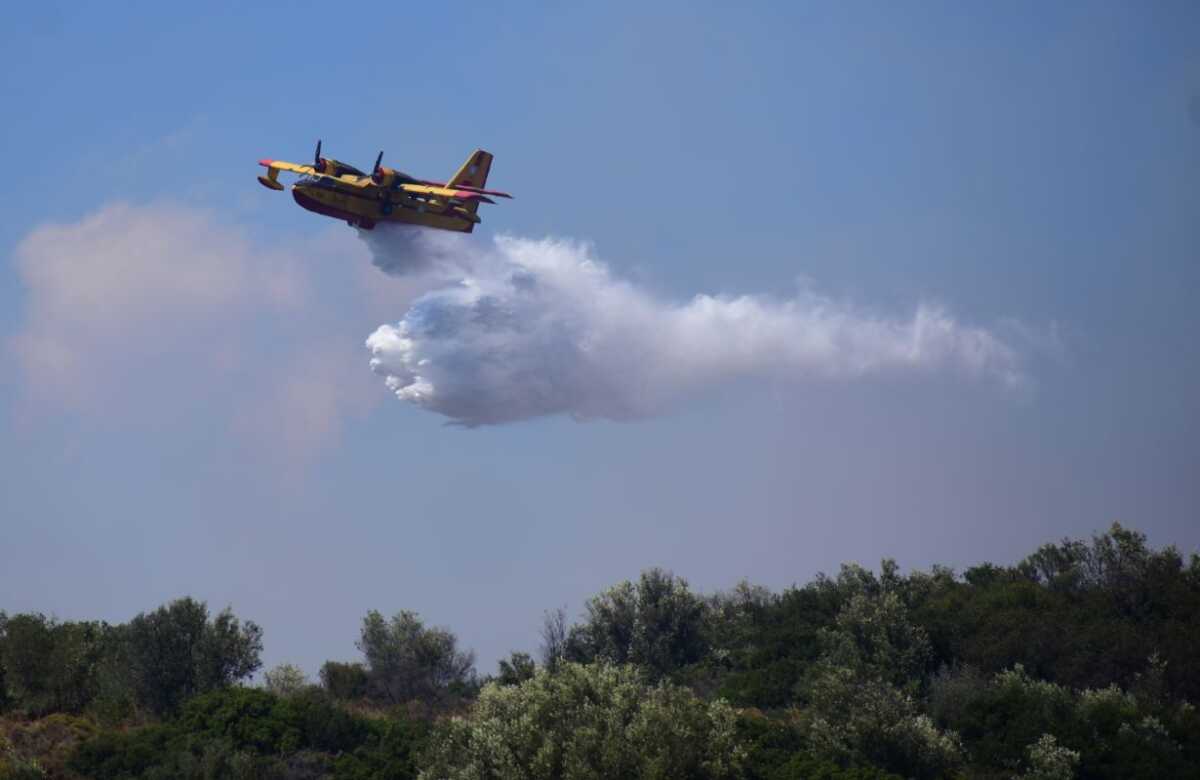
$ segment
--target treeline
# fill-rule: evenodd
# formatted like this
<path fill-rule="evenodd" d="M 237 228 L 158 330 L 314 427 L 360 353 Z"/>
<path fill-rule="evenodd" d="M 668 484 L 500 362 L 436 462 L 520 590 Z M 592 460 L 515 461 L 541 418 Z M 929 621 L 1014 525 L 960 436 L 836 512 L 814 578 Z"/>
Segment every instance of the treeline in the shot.
<path fill-rule="evenodd" d="M 19 614 L 9 617 L 0 611 L 0 707 L 34 717 L 56 712 L 77 713 L 89 710 L 114 720 L 140 712 L 156 716 L 168 715 L 190 696 L 228 686 L 253 674 L 261 666 L 262 630 L 253 622 L 242 623 L 227 609 L 212 618 L 205 604 L 186 597 L 116 627 L 99 621 L 59 622 L 40 614 Z"/>
<path fill-rule="evenodd" d="M 260 668 L 261 632 L 255 624 L 184 598 L 120 625 L 0 615 L 0 777 L 509 778 L 1015 778 L 1200 777 L 1200 719 L 1192 703 L 1200 697 L 1200 558 L 1148 547 L 1145 536 L 1117 525 L 1094 538 L 1045 545 L 1014 566 L 981 565 L 958 574 L 943 567 L 903 574 L 887 559 L 876 573 L 855 565 L 777 593 L 744 582 L 729 592 L 703 595 L 669 572 L 653 569 L 590 598 L 573 624 L 563 609 L 547 612 L 537 653 L 514 652 L 483 678 L 451 630 L 428 626 L 413 612 L 366 614 L 358 637 L 359 661 L 327 661 L 314 683 L 289 664 L 266 671 L 258 688 L 243 685 Z"/>

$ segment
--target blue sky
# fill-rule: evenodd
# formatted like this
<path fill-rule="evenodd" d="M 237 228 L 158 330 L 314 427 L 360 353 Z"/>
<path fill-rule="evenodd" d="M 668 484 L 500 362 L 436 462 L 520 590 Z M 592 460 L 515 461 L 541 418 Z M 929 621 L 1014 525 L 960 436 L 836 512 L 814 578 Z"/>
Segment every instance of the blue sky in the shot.
<path fill-rule="evenodd" d="M 483 672 L 510 649 L 535 649 L 542 610 L 564 605 L 575 614 L 587 596 L 650 565 L 666 565 L 706 591 L 748 579 L 779 588 L 854 559 L 870 565 L 889 555 L 907 567 L 1013 560 L 1048 540 L 1091 533 L 1117 519 L 1188 552 L 1200 546 L 1200 218 L 1200 9 L 1193 3 L 929 3 L 499 4 L 460 8 L 391 3 L 337 11 L 327 4 L 205 8 L 167 4 L 20 5 L 0 32 L 4 217 L 0 232 L 0 608 L 119 620 L 188 593 L 263 624 L 269 663 L 349 658 L 363 613 L 414 609 L 479 651 Z M 662 416 L 630 424 L 551 418 L 465 431 L 392 398 L 368 369 L 363 340 L 377 325 L 403 317 L 399 284 L 374 270 L 354 230 L 311 214 L 253 182 L 262 156 L 306 161 L 318 136 L 328 154 L 365 166 L 382 147 L 386 161 L 420 177 L 445 177 L 478 145 L 497 154 L 490 183 L 518 196 L 486 211 L 478 243 L 497 233 L 587 241 L 614 273 L 673 301 L 701 293 L 789 297 L 802 279 L 832 298 L 901 318 L 922 302 L 937 302 L 962 322 L 1011 334 L 1034 389 L 1018 397 L 982 380 L 941 372 L 828 382 L 735 382 L 701 393 Z M 36 370 L 46 335 L 76 347 L 74 369 L 43 374 Z M 124 256 L 138 229 L 164 238 Z"/>

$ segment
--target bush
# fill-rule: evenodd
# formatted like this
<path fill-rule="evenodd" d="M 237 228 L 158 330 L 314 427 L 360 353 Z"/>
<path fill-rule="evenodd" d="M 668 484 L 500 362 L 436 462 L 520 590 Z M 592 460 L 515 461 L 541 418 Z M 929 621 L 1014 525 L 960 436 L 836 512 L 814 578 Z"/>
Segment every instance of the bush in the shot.
<path fill-rule="evenodd" d="M 332 703 L 320 689 L 308 688 L 284 699 L 258 688 L 230 688 L 197 696 L 182 707 L 176 717 L 163 723 L 125 731 L 107 730 L 80 744 L 70 757 L 69 768 L 83 776 L 103 780 L 132 777 L 194 777 L 301 778 L 306 777 L 365 778 L 386 777 L 405 778 L 416 777 L 415 756 L 422 746 L 428 729 L 424 724 L 397 719 L 371 719 L 353 715 Z"/>
<path fill-rule="evenodd" d="M 261 666 L 262 632 L 258 625 L 248 621 L 243 625 L 227 608 L 210 621 L 207 606 L 190 598 L 178 599 L 150 613 L 140 614 L 123 627 L 122 634 L 133 689 L 140 703 L 158 715 L 174 712 L 182 702 L 194 695 L 228 686 L 253 674 Z"/>
<path fill-rule="evenodd" d="M 456 635 L 446 629 L 426 627 L 416 613 L 404 610 L 387 620 L 378 611 L 371 611 L 364 619 L 358 646 L 366 658 L 368 695 L 378 701 L 393 704 L 404 704 L 415 701 L 431 704 L 443 704 L 455 697 L 472 694 L 475 688 L 474 652 L 458 650 Z"/>
<path fill-rule="evenodd" d="M 859 766 L 843 767 L 827 760 L 816 758 L 806 754 L 798 754 L 767 776 L 767 780 L 903 780 L 902 775 L 896 775 L 874 766 Z"/>
<path fill-rule="evenodd" d="M 362 664 L 327 661 L 321 668 L 319 674 L 322 687 L 333 699 L 341 701 L 359 700 L 365 697 L 367 693 L 368 678 L 366 670 Z"/>
<path fill-rule="evenodd" d="M 80 713 L 94 700 L 98 692 L 98 673 L 111 629 L 102 622 L 59 622 L 40 614 L 20 614 L 9 617 L 0 614 L 0 681 L 5 689 L 0 692 L 0 710 L 12 708 L 34 717 L 56 712 Z"/>
<path fill-rule="evenodd" d="M 513 652 L 508 659 L 501 659 L 498 663 L 498 674 L 494 681 L 500 685 L 517 685 L 532 678 L 536 672 L 536 665 L 532 658 L 529 654 L 521 652 Z"/>
<path fill-rule="evenodd" d="M 792 717 L 784 719 L 767 717 L 755 710 L 741 712 L 738 719 L 739 738 L 746 747 L 747 755 L 744 769 L 746 780 L 902 780 L 900 776 L 870 765 L 844 767 L 832 761 L 814 756 Z"/>
<path fill-rule="evenodd" d="M 427 721 L 402 718 L 390 720 L 373 720 L 368 722 L 369 734 L 364 744 L 350 753 L 341 755 L 336 759 L 333 777 L 337 780 L 374 780 L 378 778 L 390 778 L 396 780 L 409 780 L 418 776 L 419 768 L 417 759 L 426 745 L 430 729 Z"/>
<path fill-rule="evenodd" d="M 878 766 L 910 777 L 933 778 L 951 775 L 961 767 L 965 758 L 957 732 L 940 730 L 928 716 L 920 712 L 914 696 L 920 689 L 929 654 L 929 642 L 923 630 L 910 622 L 904 605 L 893 591 L 871 595 L 861 593 L 850 598 L 832 628 L 819 631 L 822 652 L 800 689 L 807 706 L 804 730 L 814 755 L 842 766 L 855 765 Z"/>
<path fill-rule="evenodd" d="M 264 687 L 269 692 L 277 696 L 284 697 L 294 695 L 307 686 L 307 678 L 302 670 L 291 664 L 280 664 L 265 673 Z"/>
<path fill-rule="evenodd" d="M 572 627 L 564 650 L 569 660 L 584 662 L 600 660 L 615 664 L 636 664 L 644 669 L 655 681 L 705 657 L 708 647 L 705 632 L 705 604 L 689 590 L 687 581 L 661 569 L 643 571 L 637 583 L 623 582 L 590 599 L 586 605 L 587 617 L 582 624 Z"/>
<path fill-rule="evenodd" d="M 1075 771 L 1080 759 L 1080 754 L 1057 744 L 1055 737 L 1050 734 L 1044 734 L 1040 739 L 1029 747 L 1028 754 L 1029 770 L 1021 776 L 1021 780 L 1072 780 L 1075 776 Z"/>
<path fill-rule="evenodd" d="M 633 667 L 604 664 L 562 663 L 555 673 L 540 669 L 532 679 L 516 686 L 487 685 L 467 715 L 440 722 L 421 778 L 530 779 L 638 777 L 661 778 L 726 778 L 738 776 L 746 754 L 737 737 L 735 712 L 723 701 L 704 704 L 687 690 L 667 684 L 650 686 Z"/>
<path fill-rule="evenodd" d="M 10 777 L 63 777 L 69 756 L 79 744 L 94 736 L 97 730 L 92 721 L 78 716 L 59 713 L 34 721 L 0 721 L 0 778 L 4 778 L 6 770 Z"/>
<path fill-rule="evenodd" d="M 68 768 L 81 776 L 98 780 L 116 780 L 120 778 L 139 777 L 155 766 L 169 759 L 172 753 L 182 750 L 182 736 L 174 729 L 168 726 L 156 725 L 122 731 L 105 731 L 80 744 L 69 757 L 67 763 Z"/>
<path fill-rule="evenodd" d="M 365 719 L 356 717 L 327 701 L 322 693 L 316 690 L 305 691 L 285 699 L 255 688 L 232 688 L 196 697 L 185 705 L 174 725 L 186 733 L 208 739 L 224 738 L 231 740 L 234 747 L 266 755 L 290 754 L 306 748 L 334 753 L 354 750 L 366 741 L 368 731 Z"/>

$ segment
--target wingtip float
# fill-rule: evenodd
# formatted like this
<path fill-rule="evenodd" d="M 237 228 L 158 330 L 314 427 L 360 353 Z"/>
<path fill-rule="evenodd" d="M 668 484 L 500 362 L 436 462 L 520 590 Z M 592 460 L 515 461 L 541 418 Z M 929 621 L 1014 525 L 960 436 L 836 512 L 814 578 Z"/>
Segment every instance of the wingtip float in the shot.
<path fill-rule="evenodd" d="M 309 211 L 345 221 L 352 226 L 368 230 L 385 221 L 422 225 L 439 229 L 470 233 L 481 220 L 476 211 L 481 203 L 494 204 L 492 197 L 513 198 L 509 193 L 485 189 L 493 157 L 490 153 L 480 149 L 475 150 L 446 183 L 417 179 L 402 172 L 382 165 L 383 152 L 380 151 L 370 175 L 336 159 L 321 157 L 321 141 L 317 141 L 313 164 L 305 165 L 264 158 L 258 163 L 267 169 L 267 175 L 256 177 L 263 186 L 278 191 L 285 189 L 277 177 L 282 170 L 301 176 L 292 186 L 293 196 L 298 204 Z"/>

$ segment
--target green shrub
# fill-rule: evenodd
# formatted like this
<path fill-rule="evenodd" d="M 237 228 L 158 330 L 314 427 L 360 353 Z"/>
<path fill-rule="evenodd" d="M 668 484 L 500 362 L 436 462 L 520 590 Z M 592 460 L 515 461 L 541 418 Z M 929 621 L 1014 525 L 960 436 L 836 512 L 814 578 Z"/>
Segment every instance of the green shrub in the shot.
<path fill-rule="evenodd" d="M 120 778 L 139 777 L 152 768 L 170 759 L 172 754 L 184 750 L 185 738 L 179 731 L 168 725 L 155 725 L 123 731 L 106 730 L 79 745 L 66 761 L 68 768 L 80 775 L 98 780 L 116 780 Z"/>
<path fill-rule="evenodd" d="M 419 768 L 418 757 L 426 746 L 431 728 L 426 720 L 401 718 L 369 720 L 367 741 L 351 753 L 342 754 L 335 760 L 333 776 L 336 780 L 374 780 L 378 778 L 392 778 L 396 780 L 409 780 L 418 776 Z"/>
<path fill-rule="evenodd" d="M 362 700 L 367 694 L 368 678 L 366 669 L 362 664 L 327 661 L 321 668 L 319 673 L 322 686 L 331 697 L 339 701 Z"/>
<path fill-rule="evenodd" d="M 704 703 L 687 690 L 669 684 L 649 685 L 635 667 L 594 664 L 562 663 L 554 673 L 540 669 L 531 680 L 512 686 L 487 685 L 467 715 L 440 722 L 421 777 L 431 779 L 459 778 L 530 779 L 638 777 L 655 778 L 727 778 L 739 776 L 746 751 L 738 742 L 735 712 L 723 701 Z"/>
<path fill-rule="evenodd" d="M 269 692 L 277 696 L 284 697 L 296 694 L 309 684 L 303 671 L 294 664 L 280 664 L 265 672 L 264 677 L 264 688 Z"/>
<path fill-rule="evenodd" d="M 107 730 L 82 743 L 70 756 L 69 767 L 78 774 L 103 780 L 131 777 L 211 777 L 286 778 L 331 776 L 339 778 L 416 777 L 416 756 L 429 728 L 423 723 L 394 719 L 371 719 L 354 715 L 331 702 L 323 691 L 311 687 L 284 699 L 260 689 L 235 687 L 197 696 L 186 703 L 175 718 L 159 724 L 123 731 Z"/>

